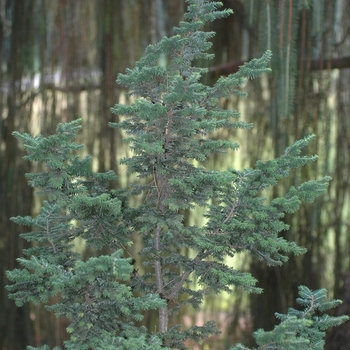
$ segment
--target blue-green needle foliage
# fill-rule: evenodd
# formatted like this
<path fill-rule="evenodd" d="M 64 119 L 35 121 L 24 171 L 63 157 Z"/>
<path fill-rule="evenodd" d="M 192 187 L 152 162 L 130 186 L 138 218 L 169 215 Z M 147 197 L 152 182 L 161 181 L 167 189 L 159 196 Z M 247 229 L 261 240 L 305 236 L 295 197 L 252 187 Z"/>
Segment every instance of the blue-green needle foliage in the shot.
<path fill-rule="evenodd" d="M 289 253 L 300 254 L 306 250 L 278 235 L 289 227 L 283 220 L 286 213 L 293 213 L 299 208 L 302 201 L 311 202 L 326 190 L 329 177 L 307 182 L 291 188 L 284 196 L 269 201 L 262 195 L 263 191 L 277 185 L 279 180 L 288 176 L 291 169 L 302 167 L 316 160 L 317 156 L 306 156 L 300 154 L 314 138 L 314 134 L 294 143 L 278 158 L 264 162 L 258 161 L 254 169 L 214 171 L 201 166 L 211 155 L 237 149 L 238 145 L 232 141 L 213 139 L 212 132 L 222 129 L 242 128 L 247 130 L 252 126 L 239 120 L 239 111 L 221 109 L 219 100 L 233 95 L 246 96 L 239 88 L 247 81 L 269 71 L 270 52 L 243 65 L 237 73 L 221 78 L 212 86 L 203 85 L 200 79 L 208 70 L 196 66 L 196 60 L 211 59 L 212 55 L 208 53 L 214 33 L 201 31 L 205 22 L 225 17 L 230 14 L 231 10 L 218 10 L 222 4 L 216 1 L 200 0 L 189 0 L 187 13 L 172 37 L 164 37 L 159 43 L 147 47 L 145 54 L 135 66 L 119 76 L 117 82 L 127 88 L 133 100 L 129 105 L 118 104 L 111 110 L 123 119 L 110 125 L 125 131 L 125 141 L 133 151 L 133 155 L 122 160 L 130 172 L 144 179 L 140 184 L 133 184 L 129 191 L 134 195 L 144 194 L 144 200 L 131 217 L 132 227 L 143 236 L 144 246 L 140 253 L 145 265 L 150 267 L 150 272 L 134 280 L 134 285 L 143 293 L 159 293 L 168 302 L 167 307 L 159 309 L 159 328 L 173 347 L 182 348 L 182 341 L 195 333 L 181 333 L 178 328 L 168 330 L 167 315 L 186 303 L 198 309 L 205 295 L 225 291 L 231 294 L 233 286 L 242 288 L 249 292 L 262 292 L 255 285 L 256 281 L 249 273 L 236 270 L 226 264 L 226 258 L 245 251 L 270 265 L 279 265 L 286 261 Z M 206 208 L 207 225 L 201 227 L 185 225 L 184 211 L 199 206 Z M 200 341 L 214 332 L 213 324 L 203 325 L 196 340 Z M 198 280 L 199 289 L 191 290 L 187 284 L 189 277 Z M 189 248 L 193 251 L 192 257 L 182 253 Z"/>
<path fill-rule="evenodd" d="M 145 329 L 135 327 L 133 322 L 142 320 L 141 310 L 160 307 L 164 302 L 155 294 L 150 294 L 137 298 L 133 297 L 131 289 L 126 283 L 130 278 L 133 268 L 130 259 L 122 258 L 120 248 L 129 243 L 129 230 L 123 221 L 121 210 L 121 201 L 116 197 L 117 193 L 108 189 L 109 182 L 115 179 L 114 172 L 96 173 L 91 171 L 91 157 L 79 158 L 76 153 L 83 147 L 74 143 L 77 131 L 81 128 L 80 120 L 58 125 L 56 134 L 46 138 L 40 135 L 34 137 L 16 132 L 13 135 L 22 142 L 28 155 L 24 157 L 28 161 L 43 163 L 44 172 L 27 174 L 30 185 L 38 189 L 38 192 L 46 198 L 40 213 L 37 217 L 16 217 L 11 219 L 16 223 L 31 227 L 32 231 L 20 235 L 34 246 L 24 251 L 28 258 L 19 258 L 18 261 L 22 267 L 6 273 L 12 284 L 7 287 L 10 297 L 20 306 L 27 302 L 50 304 L 46 308 L 53 311 L 59 317 L 68 318 L 72 321 L 67 329 L 71 338 L 65 343 L 66 349 L 134 349 L 131 344 L 140 344 L 139 349 L 160 348 L 160 338 L 155 335 L 148 335 Z M 77 237 L 82 237 L 88 246 L 97 250 L 108 247 L 112 250 L 111 255 L 102 255 L 83 261 L 82 257 L 73 250 L 73 240 Z M 53 304 L 49 298 L 59 295 L 59 301 Z"/>
<path fill-rule="evenodd" d="M 228 16 L 231 10 L 219 10 L 222 3 L 208 0 L 188 0 L 188 11 L 172 37 L 164 37 L 158 44 L 149 46 L 135 67 L 118 76 L 118 83 L 128 88 L 133 102 L 129 105 L 118 104 L 111 110 L 120 116 L 122 122 L 110 124 L 125 131 L 125 140 L 134 154 L 120 161 L 141 179 L 126 189 L 110 190 L 109 183 L 116 178 L 113 172 L 95 173 L 91 171 L 91 157 L 79 158 L 76 154 L 82 147 L 73 142 L 80 127 L 79 121 L 59 125 L 55 135 L 47 137 L 15 133 L 28 153 L 26 160 L 43 163 L 47 168 L 41 173 L 27 175 L 32 186 L 47 198 L 38 217 L 16 217 L 13 221 L 32 228 L 31 232 L 23 234 L 23 238 L 33 243 L 33 247 L 25 251 L 28 257 L 19 259 L 22 268 L 7 273 L 12 284 L 8 288 L 10 297 L 19 305 L 29 301 L 47 303 L 52 296 L 60 295 L 60 301 L 47 307 L 58 315 L 73 320 L 67 330 L 72 334 L 65 346 L 70 349 L 158 349 L 185 349 L 184 341 L 190 339 L 199 343 L 217 331 L 214 322 L 185 329 L 180 324 L 169 328 L 168 317 L 182 306 L 201 307 L 204 296 L 224 292 L 232 293 L 234 286 L 250 292 L 261 292 L 250 273 L 236 270 L 224 259 L 245 252 L 270 265 L 279 265 L 286 261 L 289 253 L 300 254 L 306 250 L 279 236 L 288 226 L 284 221 L 285 214 L 296 212 L 302 201 L 311 202 L 326 190 L 329 178 L 313 180 L 291 188 L 283 196 L 268 200 L 263 194 L 289 175 L 290 170 L 304 166 L 316 160 L 316 156 L 301 155 L 312 139 L 313 135 L 294 143 L 279 158 L 257 163 L 253 169 L 216 171 L 207 169 L 202 165 L 211 155 L 237 149 L 238 145 L 231 141 L 212 138 L 215 130 L 239 128 L 248 129 L 252 126 L 239 120 L 239 111 L 221 109 L 219 101 L 233 95 L 246 96 L 239 88 L 249 80 L 269 71 L 270 52 L 243 65 L 237 73 L 221 78 L 212 86 L 202 85 L 201 78 L 208 70 L 196 66 L 196 61 L 213 58 L 208 52 L 214 33 L 201 31 L 205 23 Z M 143 247 L 136 258 L 145 265 L 144 273 L 133 273 L 130 261 L 121 257 L 120 248 L 125 249 L 135 232 L 143 237 Z M 72 248 L 73 239 L 81 236 L 88 246 L 98 251 L 106 247 L 112 250 L 112 255 L 94 257 L 85 262 Z M 159 315 L 157 333 L 148 333 L 132 323 L 142 318 L 142 309 L 157 308 Z M 205 226 L 189 226 L 184 219 L 184 211 L 200 206 L 205 207 Z M 128 207 L 128 197 L 142 194 L 142 203 L 136 207 Z M 191 288 L 194 278 L 197 282 L 197 289 Z M 131 291 L 136 291 L 140 297 L 134 297 Z"/>
<path fill-rule="evenodd" d="M 348 320 L 349 316 L 338 316 L 336 317 L 330 316 L 324 312 L 341 304 L 341 300 L 335 300 L 327 301 L 327 291 L 323 289 L 312 291 L 305 286 L 299 286 L 299 297 L 296 302 L 305 309 L 299 311 L 293 308 L 289 309 L 287 314 L 280 314 L 276 313 L 276 317 L 282 321 L 271 332 L 266 332 L 261 329 L 254 333 L 254 337 L 259 347 L 251 350 L 275 349 L 284 350 L 323 350 L 325 344 L 324 340 L 326 330 L 331 327 L 339 325 Z M 250 348 L 246 347 L 240 343 L 230 350 L 250 350 Z"/>

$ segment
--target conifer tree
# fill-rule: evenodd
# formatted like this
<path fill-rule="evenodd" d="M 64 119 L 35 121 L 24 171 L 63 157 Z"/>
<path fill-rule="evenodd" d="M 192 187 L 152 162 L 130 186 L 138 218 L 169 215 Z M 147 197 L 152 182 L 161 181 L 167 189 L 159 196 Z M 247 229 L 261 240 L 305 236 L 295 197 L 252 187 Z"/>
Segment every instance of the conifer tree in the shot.
<path fill-rule="evenodd" d="M 18 259 L 23 268 L 8 272 L 9 280 L 13 282 L 8 288 L 10 297 L 20 306 L 25 302 L 48 303 L 51 296 L 60 295 L 60 302 L 46 307 L 60 317 L 70 318 L 70 340 L 65 343 L 66 349 L 185 349 L 184 341 L 189 339 L 200 342 L 217 332 L 214 322 L 186 329 L 179 325 L 168 326 L 169 316 L 183 307 L 199 308 L 205 296 L 223 292 L 232 293 L 234 287 L 259 293 L 255 280 L 248 272 L 238 271 L 227 264 L 226 258 L 245 252 L 270 265 L 281 265 L 290 253 L 301 254 L 306 250 L 278 235 L 289 227 L 283 221 L 284 214 L 296 212 L 302 201 L 311 202 L 327 189 L 328 177 L 310 181 L 291 188 L 285 195 L 269 200 L 264 197 L 265 190 L 277 185 L 279 179 L 289 176 L 289 171 L 315 161 L 317 157 L 300 154 L 313 139 L 313 135 L 294 143 L 278 158 L 266 161 L 258 161 L 253 169 L 218 171 L 204 168 L 205 161 L 215 153 L 223 153 L 239 148 L 235 142 L 213 139 L 212 131 L 237 128 L 248 129 L 252 126 L 239 120 L 239 111 L 221 109 L 219 100 L 233 95 L 246 96 L 239 88 L 247 81 L 269 71 L 270 52 L 243 65 L 237 73 L 220 79 L 212 86 L 203 85 L 200 80 L 207 69 L 196 66 L 196 60 L 209 59 L 214 55 L 208 53 L 214 33 L 201 31 L 205 23 L 228 16 L 231 10 L 219 10 L 221 3 L 208 0 L 188 0 L 188 11 L 172 37 L 164 37 L 158 44 L 148 46 L 144 55 L 133 68 L 118 76 L 118 83 L 128 89 L 134 101 L 128 105 L 118 104 L 111 110 L 123 118 L 120 122 L 109 125 L 121 129 L 127 134 L 125 140 L 134 154 L 120 162 L 141 180 L 124 189 L 109 189 L 109 183 L 116 178 L 114 172 L 96 173 L 91 170 L 91 157 L 79 158 L 77 154 L 82 146 L 73 143 L 81 121 L 58 125 L 56 134 L 48 137 L 14 133 L 28 153 L 26 160 L 44 163 L 46 168 L 42 173 L 28 175 L 30 185 L 39 189 L 46 199 L 38 217 L 15 217 L 14 222 L 32 227 L 32 231 L 21 236 L 35 244 L 24 253 L 29 257 Z M 130 259 L 123 256 L 135 233 L 142 237 L 143 247 L 136 258 L 145 266 L 145 273 L 134 273 Z M 151 308 L 158 310 L 158 329 L 152 333 L 134 323 L 142 318 L 142 311 Z M 206 223 L 202 227 L 186 225 L 184 211 L 199 206 L 205 208 Z M 83 237 L 87 246 L 96 249 L 96 256 L 85 261 L 73 248 L 73 239 Z M 281 318 L 292 330 L 300 314 L 293 311 L 292 318 Z M 142 195 L 142 203 L 135 207 L 128 204 L 130 197 Z M 99 251 L 107 247 L 111 250 L 111 255 L 98 255 Z M 327 327 L 345 320 L 331 319 Z M 310 327 L 310 322 L 300 323 L 301 328 Z M 276 330 L 276 337 L 280 337 L 282 326 Z M 311 333 L 305 332 L 305 339 L 309 339 Z M 194 279 L 198 288 L 191 287 Z M 183 253 L 190 248 L 191 255 Z"/>
<path fill-rule="evenodd" d="M 23 238 L 33 243 L 33 247 L 23 251 L 29 258 L 18 258 L 21 268 L 8 272 L 8 278 L 15 283 L 7 287 L 11 298 L 15 299 L 17 305 L 22 306 L 25 302 L 42 303 L 48 304 L 47 309 L 54 311 L 58 317 L 68 318 L 72 320 L 67 330 L 71 335 L 70 340 L 65 343 L 67 349 L 133 349 L 137 347 L 147 349 L 153 348 L 160 349 L 161 342 L 158 336 L 147 334 L 146 329 L 134 327 L 133 322 L 142 319 L 141 311 L 162 306 L 164 302 L 155 294 L 147 294 L 138 298 L 133 297 L 130 288 L 124 283 L 129 279 L 133 269 L 130 259 L 121 257 L 120 247 L 128 244 L 129 229 L 123 221 L 121 210 L 121 200 L 116 195 L 116 191 L 108 190 L 109 182 L 116 178 L 112 170 L 105 173 L 94 173 L 91 169 L 92 157 L 86 156 L 80 160 L 76 153 L 83 147 L 73 142 L 80 127 L 80 120 L 58 125 L 56 134 L 46 138 L 40 135 L 33 137 L 25 133 L 14 132 L 14 136 L 22 141 L 27 152 L 26 160 L 44 163 L 46 170 L 40 173 L 27 174 L 30 185 L 39 189 L 38 193 L 46 197 L 38 217 L 13 217 L 13 222 L 33 228 L 31 232 L 22 234 Z M 73 240 L 77 237 L 82 237 L 88 246 L 99 251 L 103 248 L 110 247 L 112 251 L 110 255 L 100 255 L 83 261 L 82 256 L 74 251 Z M 49 306 L 50 297 L 60 295 L 60 302 Z"/>
<path fill-rule="evenodd" d="M 293 308 L 289 309 L 286 315 L 276 313 L 276 317 L 282 321 L 272 331 L 266 332 L 261 329 L 253 333 L 257 343 L 260 347 L 252 349 L 255 350 L 271 349 L 292 350 L 298 349 L 301 350 L 320 350 L 324 349 L 324 344 L 325 332 L 328 328 L 339 325 L 348 320 L 348 316 L 330 316 L 323 312 L 341 305 L 341 300 L 326 301 L 327 291 L 323 289 L 312 291 L 305 286 L 299 286 L 299 298 L 297 298 L 297 303 L 305 308 L 302 310 L 297 310 Z M 250 349 L 238 343 L 232 350 L 250 350 Z"/>

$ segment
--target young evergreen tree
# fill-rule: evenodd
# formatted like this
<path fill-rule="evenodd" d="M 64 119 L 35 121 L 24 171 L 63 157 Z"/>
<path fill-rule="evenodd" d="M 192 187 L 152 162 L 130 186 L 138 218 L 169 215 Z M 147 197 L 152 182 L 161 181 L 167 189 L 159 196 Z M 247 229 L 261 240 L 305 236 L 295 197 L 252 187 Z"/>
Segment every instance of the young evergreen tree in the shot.
<path fill-rule="evenodd" d="M 149 46 L 139 62 L 118 77 L 118 83 L 128 88 L 134 99 L 130 105 L 117 104 L 112 110 L 123 118 L 120 123 L 112 123 L 111 127 L 121 128 L 127 136 L 125 140 L 133 152 L 132 156 L 121 161 L 141 180 L 124 189 L 117 190 L 109 189 L 109 182 L 115 179 L 114 172 L 96 173 L 91 171 L 91 157 L 79 158 L 76 153 L 82 148 L 73 141 L 80 126 L 80 121 L 59 125 L 55 135 L 48 137 L 14 133 L 28 153 L 27 160 L 43 163 L 47 168 L 41 173 L 27 175 L 31 186 L 38 188 L 46 200 L 38 217 L 15 217 L 14 222 L 32 227 L 32 231 L 21 236 L 34 244 L 19 261 L 23 268 L 9 272 L 9 294 L 19 306 L 28 301 L 48 304 L 51 296 L 60 295 L 60 302 L 46 307 L 58 316 L 72 319 L 68 330 L 72 337 L 64 345 L 69 349 L 185 349 L 184 341 L 189 339 L 200 342 L 217 332 L 214 322 L 186 329 L 179 325 L 168 326 L 169 316 L 183 306 L 199 309 L 205 296 L 222 292 L 232 293 L 234 287 L 242 288 L 248 292 L 262 292 L 255 286 L 256 280 L 247 272 L 237 271 L 226 263 L 226 258 L 245 252 L 270 265 L 279 265 L 286 261 L 288 253 L 301 254 L 306 250 L 278 235 L 289 227 L 283 221 L 284 214 L 296 212 L 302 201 L 311 202 L 326 190 L 329 178 L 310 181 L 291 188 L 284 196 L 268 201 L 263 195 L 263 190 L 276 186 L 279 180 L 289 175 L 289 171 L 315 161 L 317 157 L 299 155 L 315 136 L 307 137 L 294 143 L 278 158 L 264 162 L 258 161 L 254 169 L 217 171 L 205 168 L 203 164 L 211 155 L 237 149 L 238 145 L 232 141 L 214 139 L 211 133 L 216 130 L 238 128 L 248 129 L 252 126 L 239 120 L 239 112 L 220 108 L 219 100 L 234 95 L 245 96 L 239 87 L 248 80 L 269 71 L 270 52 L 243 65 L 237 73 L 219 79 L 212 87 L 201 84 L 200 79 L 207 70 L 196 66 L 195 60 L 212 58 L 209 40 L 215 33 L 201 31 L 206 22 L 229 16 L 231 10 L 219 10 L 221 3 L 208 0 L 188 0 L 188 11 L 172 37 L 164 37 L 158 44 Z M 305 317 L 294 310 L 290 317 L 281 315 L 282 325 L 274 334 L 279 339 L 284 330 L 312 329 L 301 334 L 312 342 L 319 323 L 304 322 Z M 142 235 L 143 247 L 135 259 L 140 259 L 145 267 L 145 274 L 134 273 L 130 259 L 122 257 L 134 234 Z M 153 333 L 133 324 L 142 318 L 142 311 L 151 308 L 158 310 L 159 318 L 158 329 Z M 184 210 L 204 206 L 206 223 L 203 227 L 185 225 Z M 85 261 L 74 249 L 73 240 L 81 236 L 89 247 L 96 249 L 97 255 Z M 128 198 L 142 194 L 143 201 L 136 207 L 128 206 Z M 269 333 L 259 332 L 257 340 L 270 341 Z M 327 327 L 346 320 L 337 318 L 328 320 Z M 109 247 L 111 255 L 98 255 L 99 250 Z M 298 330 L 293 346 L 300 343 Z M 198 288 L 191 288 L 191 280 L 196 280 Z M 184 254 L 189 248 L 193 255 Z"/>
<path fill-rule="evenodd" d="M 45 171 L 37 174 L 31 173 L 27 175 L 31 186 L 40 189 L 39 194 L 46 196 L 40 213 L 36 218 L 28 217 L 16 217 L 11 219 L 16 223 L 31 227 L 33 231 L 21 235 L 25 239 L 33 243 L 33 247 L 24 251 L 29 258 L 17 259 L 23 268 L 8 272 L 8 278 L 15 283 L 7 287 L 10 297 L 15 299 L 17 305 L 22 306 L 25 302 L 42 303 L 48 304 L 47 309 L 55 312 L 58 317 L 68 318 L 72 320 L 67 330 L 71 335 L 70 340 L 65 343 L 67 349 L 136 349 L 161 349 L 161 339 L 156 335 L 148 334 L 144 328 L 135 327 L 132 322 L 142 319 L 141 310 L 160 307 L 165 303 L 155 294 L 147 294 L 138 298 L 133 297 L 130 288 L 124 282 L 130 279 L 133 268 L 130 259 L 122 258 L 120 247 L 129 244 L 129 226 L 125 225 L 121 211 L 121 200 L 116 197 L 116 192 L 108 189 L 109 182 L 115 178 L 115 174 L 111 171 L 104 173 L 94 173 L 91 169 L 91 157 L 80 158 L 75 154 L 83 147 L 73 142 L 80 127 L 80 120 L 66 124 L 58 125 L 56 134 L 46 138 L 40 135 L 33 137 L 27 134 L 14 133 L 15 137 L 22 141 L 27 152 L 26 160 L 43 163 L 46 167 Z M 77 237 L 82 237 L 88 246 L 98 251 L 108 246 L 112 251 L 110 255 L 102 255 L 83 261 L 82 256 L 74 251 L 73 240 Z M 50 305 L 50 297 L 60 295 L 60 302 Z"/>
<path fill-rule="evenodd" d="M 312 291 L 305 286 L 299 286 L 299 298 L 297 298 L 297 303 L 305 308 L 300 311 L 293 308 L 289 309 L 287 315 L 280 314 L 276 313 L 276 317 L 280 319 L 281 323 L 275 327 L 272 331 L 266 332 L 261 329 L 254 333 L 254 337 L 257 343 L 260 347 L 252 349 L 255 350 L 271 349 L 290 350 L 320 350 L 324 349 L 325 341 L 325 333 L 328 328 L 341 324 L 349 319 L 347 316 L 340 316 L 333 317 L 323 313 L 325 311 L 338 306 L 342 302 L 339 300 L 326 301 L 327 291 L 323 289 Z M 232 350 L 250 350 L 250 349 L 238 343 Z"/>

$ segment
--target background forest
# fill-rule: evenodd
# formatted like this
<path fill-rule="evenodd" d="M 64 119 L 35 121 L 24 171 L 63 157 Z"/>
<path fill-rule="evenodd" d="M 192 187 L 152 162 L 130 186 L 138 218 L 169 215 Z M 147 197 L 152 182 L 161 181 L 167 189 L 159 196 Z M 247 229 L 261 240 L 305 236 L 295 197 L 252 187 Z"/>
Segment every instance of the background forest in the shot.
<path fill-rule="evenodd" d="M 212 84 L 222 75 L 234 72 L 245 60 L 260 56 L 267 48 L 273 52 L 272 73 L 247 84 L 248 99 L 233 98 L 221 102 L 228 108 L 238 108 L 244 121 L 255 123 L 251 131 L 230 131 L 225 137 L 240 142 L 240 151 L 212 159 L 207 166 L 217 169 L 232 166 L 239 168 L 253 165 L 257 159 L 265 160 L 278 156 L 288 144 L 314 132 L 318 138 L 307 152 L 319 154 L 318 162 L 297 172 L 277 190 L 283 192 L 297 179 L 304 181 L 326 175 L 333 177 L 328 192 L 312 205 L 303 205 L 302 209 L 285 220 L 291 225 L 285 236 L 308 249 L 308 253 L 297 257 L 291 256 L 289 262 L 280 267 L 268 267 L 247 258 L 234 263 L 250 270 L 264 290 L 262 295 L 248 295 L 238 291 L 233 297 L 207 298 L 202 315 L 190 311 L 176 316 L 190 324 L 214 317 L 221 326 L 222 336 L 202 348 L 226 349 L 238 342 L 252 345 L 251 331 L 258 328 L 271 329 L 277 321 L 273 312 L 285 313 L 297 297 L 297 285 L 304 284 L 313 289 L 327 287 L 331 298 L 339 298 L 344 301 L 336 314 L 350 314 L 350 240 L 349 235 L 350 169 L 350 4 L 348 0 L 223 0 L 224 7 L 233 9 L 234 15 L 213 23 L 207 29 L 217 33 L 213 40 L 214 61 L 199 63 L 210 68 L 206 83 Z M 184 0 L 0 0 L 0 259 L 0 350 L 24 349 L 26 344 L 59 346 L 66 337 L 64 320 L 59 320 L 39 306 L 16 307 L 7 297 L 4 287 L 7 283 L 4 271 L 16 268 L 16 259 L 28 243 L 18 237 L 24 229 L 9 220 L 11 216 L 36 214 L 38 210 L 38 201 L 23 174 L 35 170 L 21 159 L 24 154 L 11 133 L 15 130 L 35 134 L 52 135 L 57 123 L 82 118 L 84 127 L 80 142 L 86 145 L 85 151 L 94 156 L 94 170 L 102 172 L 113 168 L 119 177 L 115 187 L 124 186 L 133 180 L 118 160 L 127 155 L 128 150 L 116 132 L 108 127 L 108 122 L 118 122 L 118 117 L 109 111 L 115 103 L 126 102 L 124 92 L 115 82 L 118 75 L 140 58 L 146 46 L 173 32 L 172 28 L 181 20 L 186 8 Z M 327 341 L 327 349 L 345 349 L 338 342 L 350 344 L 349 325 L 345 324 L 330 332 Z M 188 212 L 187 221 L 197 222 L 196 212 Z M 87 256 L 95 254 L 80 244 L 79 248 Z M 150 324 L 154 316 L 151 311 L 144 321 Z M 137 250 L 137 239 L 133 249 Z"/>

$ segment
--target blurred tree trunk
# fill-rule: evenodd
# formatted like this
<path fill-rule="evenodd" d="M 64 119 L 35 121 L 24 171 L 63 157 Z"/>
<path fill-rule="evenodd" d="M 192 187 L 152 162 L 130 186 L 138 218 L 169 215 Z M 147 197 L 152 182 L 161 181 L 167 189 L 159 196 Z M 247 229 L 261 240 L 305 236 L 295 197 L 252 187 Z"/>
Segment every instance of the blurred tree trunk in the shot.
<path fill-rule="evenodd" d="M 350 187 L 350 106 L 350 68 L 339 72 L 337 88 L 337 113 L 338 117 L 337 126 L 337 135 L 336 150 L 337 154 L 335 168 L 337 180 L 332 187 L 335 194 L 334 212 L 332 212 L 332 217 L 331 226 L 337 234 L 334 237 L 334 263 L 333 267 L 334 281 L 334 296 L 342 300 L 343 304 L 339 306 L 336 315 L 350 315 L 350 263 L 349 259 L 350 255 L 350 240 L 343 237 L 348 237 L 349 227 Z M 345 20 L 340 22 L 338 37 L 340 44 L 337 49 L 339 55 L 350 55 L 350 43 L 348 19 L 350 15 L 350 2 L 343 0 L 338 11 Z M 326 340 L 326 350 L 345 350 L 349 347 L 350 341 L 350 323 L 348 322 L 340 326 L 333 328 Z"/>
<path fill-rule="evenodd" d="M 4 116 L 1 120 L 1 133 L 0 170 L 0 225 L 1 229 L 0 244 L 0 307 L 1 311 L 0 316 L 0 349 L 24 349 L 27 344 L 32 342 L 32 332 L 29 313 L 29 305 L 18 309 L 12 301 L 7 300 L 7 294 L 4 288 L 7 283 L 4 271 L 17 267 L 16 258 L 22 255 L 22 250 L 26 245 L 24 241 L 19 238 L 19 233 L 25 229 L 14 224 L 8 219 L 13 216 L 30 214 L 32 203 L 32 190 L 28 187 L 24 174 L 28 169 L 28 165 L 21 160 L 22 154 L 10 132 L 16 129 L 21 129 L 30 122 L 21 103 L 22 92 L 21 81 L 23 76 L 26 44 L 29 34 L 24 31 L 28 18 L 25 11 L 31 12 L 31 3 L 25 4 L 25 0 L 19 0 L 7 5 L 11 7 L 12 14 L 11 23 L 11 37 L 7 66 L 6 79 L 7 83 L 7 93 L 1 93 L 1 109 L 0 113 Z M 5 24 L 2 20 L 2 31 Z"/>
<path fill-rule="evenodd" d="M 350 342 L 350 322 L 346 322 L 338 327 L 333 328 L 331 332 L 327 335 L 325 350 L 348 350 Z M 336 313 L 336 316 L 341 315 L 350 315 L 350 268 L 346 273 L 344 278 L 344 282 L 343 286 L 339 292 L 341 300 L 344 302 L 340 305 Z"/>

